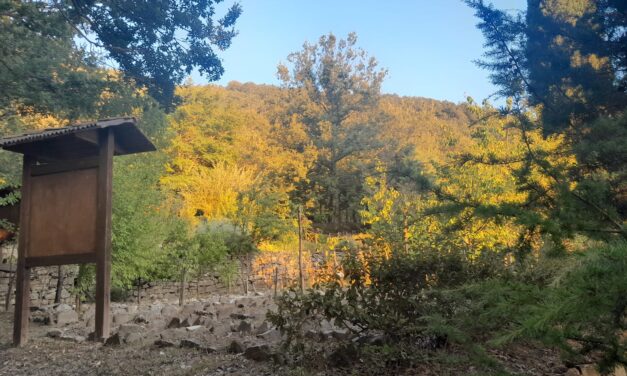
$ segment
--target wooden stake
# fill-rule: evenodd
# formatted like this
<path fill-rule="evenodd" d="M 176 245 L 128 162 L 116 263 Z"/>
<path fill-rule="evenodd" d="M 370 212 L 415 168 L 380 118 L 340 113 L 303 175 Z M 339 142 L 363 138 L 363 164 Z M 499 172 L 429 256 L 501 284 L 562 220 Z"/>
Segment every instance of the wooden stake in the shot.
<path fill-rule="evenodd" d="M 5 311 L 9 311 L 11 299 L 13 295 L 13 286 L 16 276 L 13 270 L 13 254 L 15 253 L 15 249 L 16 245 L 15 246 L 15 242 L 9 254 L 9 279 L 7 288 L 7 292 L 5 298 Z"/>
<path fill-rule="evenodd" d="M 275 266 L 274 271 L 274 295 L 275 299 L 277 297 L 278 281 L 278 267 Z"/>
<path fill-rule="evenodd" d="M 179 304 L 181 307 L 184 303 L 185 297 L 185 291 L 187 275 L 187 269 L 183 268 L 181 276 L 181 280 L 179 294 Z"/>
<path fill-rule="evenodd" d="M 303 235 L 302 222 L 302 208 L 300 205 L 298 208 L 298 222 L 299 240 L 298 244 L 299 250 L 298 258 L 299 272 L 299 286 L 302 294 L 304 292 L 304 288 L 305 282 L 304 284 L 303 261 L 303 251 L 302 246 L 303 238 L 302 240 Z"/>

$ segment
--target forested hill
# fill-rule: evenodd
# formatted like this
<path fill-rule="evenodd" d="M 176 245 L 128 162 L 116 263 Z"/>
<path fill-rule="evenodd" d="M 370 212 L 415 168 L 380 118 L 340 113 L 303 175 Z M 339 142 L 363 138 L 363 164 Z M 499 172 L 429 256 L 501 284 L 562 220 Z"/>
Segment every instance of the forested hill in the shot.
<path fill-rule="evenodd" d="M 228 217 L 236 209 L 234 197 L 250 187 L 266 183 L 287 197 L 292 205 L 303 205 L 311 219 L 327 231 L 334 232 L 358 230 L 361 225 L 359 214 L 365 194 L 365 178 L 375 175 L 378 167 L 402 163 L 414 164 L 425 177 L 433 172 L 436 165 L 447 163 L 452 156 L 469 150 L 471 143 L 471 113 L 468 104 L 457 104 L 424 98 L 382 95 L 368 112 L 368 121 L 327 133 L 307 127 L 302 111 L 296 111 L 300 98 L 287 88 L 249 83 L 230 82 L 226 87 L 212 85 L 202 86 L 187 85 L 179 88 L 177 92 L 183 102 L 170 117 L 174 137 L 168 151 L 170 158 L 164 184 L 183 194 L 185 215 L 191 217 L 200 211 L 210 218 Z M 327 153 L 346 153 L 335 167 L 331 168 L 324 161 Z"/>
<path fill-rule="evenodd" d="M 473 116 L 466 103 L 456 104 L 452 102 L 420 97 L 401 96 L 393 94 L 382 94 L 380 100 L 379 107 L 389 118 L 380 123 L 381 132 L 403 145 L 413 145 L 420 160 L 427 164 L 433 161 L 444 161 L 451 152 L 463 150 L 471 134 L 471 120 Z M 276 86 L 232 81 L 226 87 L 214 86 L 207 86 L 208 90 L 215 90 L 216 94 L 232 95 L 239 94 L 236 99 L 254 108 L 272 121 L 276 121 L 277 117 L 287 104 L 285 100 L 289 95 L 286 90 Z"/>

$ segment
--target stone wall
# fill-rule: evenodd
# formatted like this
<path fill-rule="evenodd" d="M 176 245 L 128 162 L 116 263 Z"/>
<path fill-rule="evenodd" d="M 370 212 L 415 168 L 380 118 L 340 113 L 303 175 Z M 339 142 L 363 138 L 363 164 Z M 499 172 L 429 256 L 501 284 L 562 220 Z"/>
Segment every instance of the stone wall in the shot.
<path fill-rule="evenodd" d="M 44 306 L 53 304 L 56 292 L 58 277 L 58 266 L 51 267 L 37 267 L 31 269 L 31 306 Z M 15 278 L 14 274 L 15 268 L 15 246 L 11 244 L 2 248 L 0 263 L 0 310 L 4 310 L 10 280 Z M 78 266 L 72 265 L 66 265 L 62 267 L 63 283 L 61 294 L 61 302 L 67 304 L 73 302 L 73 298 L 71 293 L 78 270 Z M 11 283 L 12 287 L 9 310 L 12 310 L 15 300 L 15 280 Z"/>
<path fill-rule="evenodd" d="M 249 279 L 249 292 L 272 290 L 276 287 L 280 290 L 295 284 L 298 280 L 298 268 L 296 263 L 297 257 L 292 253 L 279 253 L 275 252 L 265 257 L 259 256 L 255 259 Z M 205 298 L 215 294 L 244 293 L 243 283 L 240 273 L 237 272 L 229 286 L 216 275 L 206 275 L 199 280 L 190 277 L 186 283 L 185 300 L 196 298 Z M 31 306 L 46 306 L 54 303 L 58 277 L 58 270 L 56 266 L 33 268 L 31 274 Z M 152 301 L 156 300 L 171 301 L 178 301 L 180 284 L 178 281 L 152 281 L 139 290 L 142 300 Z M 10 278 L 14 276 L 16 250 L 13 244 L 3 246 L 0 259 L 0 310 L 3 310 Z M 78 266 L 72 265 L 63 265 L 63 271 L 64 279 L 60 302 L 68 304 L 75 303 L 71 293 L 78 270 Z M 306 257 L 306 283 L 310 282 L 312 266 L 310 260 Z M 138 289 L 133 289 L 128 296 L 128 300 L 137 301 Z M 14 305 L 15 282 L 13 280 L 10 308 Z"/>
<path fill-rule="evenodd" d="M 54 267 L 39 267 L 31 269 L 31 306 L 46 306 L 54 303 L 58 278 L 58 270 L 56 266 Z M 68 304 L 73 302 L 73 298 L 71 292 L 74 285 L 74 280 L 77 274 L 78 266 L 62 266 L 63 284 L 61 292 L 61 302 Z M 14 272 L 10 271 L 3 267 L 0 271 L 0 310 L 4 310 L 7 292 L 8 292 L 9 280 L 14 277 Z M 10 311 L 14 305 L 15 297 L 15 282 L 13 280 L 10 303 Z"/>
<path fill-rule="evenodd" d="M 242 280 L 238 277 L 228 286 L 220 280 L 219 276 L 206 275 L 199 279 L 190 279 L 186 282 L 185 289 L 185 299 L 203 299 L 217 294 L 240 293 L 243 291 Z M 156 301 L 154 300 L 175 302 L 179 300 L 180 286 L 180 282 L 176 281 L 153 281 L 148 283 L 140 289 L 141 295 L 141 300 Z M 138 291 L 136 290 L 131 293 L 131 300 L 137 300 Z M 253 290 L 252 283 L 249 288 Z"/>

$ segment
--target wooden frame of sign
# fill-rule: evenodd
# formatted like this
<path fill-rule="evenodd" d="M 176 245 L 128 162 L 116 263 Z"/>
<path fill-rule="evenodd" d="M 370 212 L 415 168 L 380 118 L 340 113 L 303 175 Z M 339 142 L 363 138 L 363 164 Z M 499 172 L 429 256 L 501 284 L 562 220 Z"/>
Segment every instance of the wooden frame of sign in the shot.
<path fill-rule="evenodd" d="M 112 180 L 113 156 L 155 150 L 151 142 L 139 131 L 134 118 L 118 118 L 0 139 L 0 147 L 23 154 L 23 164 L 20 211 L 13 341 L 17 347 L 27 342 L 30 305 L 30 268 L 40 266 L 91 263 L 96 263 L 95 339 L 102 340 L 108 338 L 110 331 L 109 306 L 110 300 Z"/>

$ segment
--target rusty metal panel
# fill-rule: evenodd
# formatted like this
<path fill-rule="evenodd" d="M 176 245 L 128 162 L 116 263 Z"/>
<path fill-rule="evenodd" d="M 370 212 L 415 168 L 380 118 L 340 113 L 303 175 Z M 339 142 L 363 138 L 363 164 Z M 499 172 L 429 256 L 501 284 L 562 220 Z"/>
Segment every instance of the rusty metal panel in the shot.
<path fill-rule="evenodd" d="M 97 178 L 98 172 L 97 168 L 84 169 L 37 176 L 31 176 L 31 200 L 30 232 L 31 238 L 26 257 L 31 258 L 77 255 L 94 253 L 96 248 Z"/>

